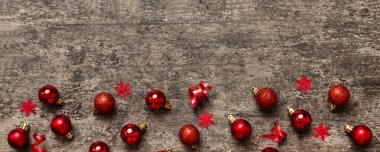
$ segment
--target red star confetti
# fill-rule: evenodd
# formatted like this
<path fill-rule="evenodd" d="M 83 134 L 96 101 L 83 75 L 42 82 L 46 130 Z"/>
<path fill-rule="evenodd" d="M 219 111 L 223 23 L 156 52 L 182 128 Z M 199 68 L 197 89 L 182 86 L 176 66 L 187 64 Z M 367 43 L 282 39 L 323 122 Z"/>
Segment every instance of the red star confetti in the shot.
<path fill-rule="evenodd" d="M 27 118 L 29 116 L 31 112 L 32 113 L 35 115 L 36 113 L 37 112 L 33 109 L 38 106 L 36 105 L 38 104 L 32 103 L 32 99 L 28 99 L 28 101 L 27 102 L 23 101 L 20 102 L 22 102 L 22 106 L 23 106 L 20 110 L 20 112 L 25 112 Z"/>
<path fill-rule="evenodd" d="M 207 130 L 210 124 L 215 124 L 213 120 L 212 121 L 213 114 L 207 115 L 206 109 L 203 113 L 203 115 L 198 116 L 199 121 L 200 119 L 199 126 L 204 126 Z"/>
<path fill-rule="evenodd" d="M 297 90 L 302 90 L 305 95 L 307 93 L 307 89 L 313 90 L 313 85 L 312 87 L 310 83 L 312 82 L 312 78 L 311 76 L 309 80 L 308 81 L 305 75 L 302 75 L 302 76 L 301 80 L 296 80 L 296 81 L 299 85 L 298 87 L 297 85 Z"/>
<path fill-rule="evenodd" d="M 129 89 L 130 85 L 130 83 L 128 83 L 124 85 L 123 81 L 120 81 L 120 82 L 119 86 L 114 87 L 115 90 L 118 91 L 117 96 L 118 97 L 121 95 L 123 95 L 124 100 L 126 100 L 127 99 L 127 95 L 131 94 L 132 92 L 133 91 Z"/>
<path fill-rule="evenodd" d="M 265 138 L 273 140 L 279 143 L 284 139 L 287 135 L 283 129 L 279 126 L 278 122 L 276 122 L 275 121 L 274 126 L 271 131 L 272 133 L 272 135 L 268 134 L 262 135 L 263 138 Z"/>
<path fill-rule="evenodd" d="M 330 136 L 330 133 L 328 131 L 330 127 L 329 125 L 325 126 L 324 127 L 322 122 L 321 124 L 320 122 L 319 127 L 316 127 L 312 129 L 316 132 L 314 136 L 315 138 L 319 138 L 320 137 L 323 142 L 325 138 L 325 136 Z"/>

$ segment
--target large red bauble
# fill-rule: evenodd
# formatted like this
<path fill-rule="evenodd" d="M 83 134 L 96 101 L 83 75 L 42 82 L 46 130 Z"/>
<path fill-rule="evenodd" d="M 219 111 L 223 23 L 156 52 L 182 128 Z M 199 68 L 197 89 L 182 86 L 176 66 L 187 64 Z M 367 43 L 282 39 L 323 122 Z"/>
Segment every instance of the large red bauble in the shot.
<path fill-rule="evenodd" d="M 60 136 L 66 135 L 69 138 L 71 138 L 67 135 L 70 134 L 72 129 L 72 125 L 70 120 L 69 117 L 60 115 L 57 115 L 51 122 L 50 127 L 53 133 Z"/>
<path fill-rule="evenodd" d="M 44 85 L 38 92 L 38 97 L 39 101 L 45 105 L 49 106 L 54 105 L 60 105 L 63 103 L 58 103 L 58 101 L 60 98 L 59 93 L 57 88 L 51 85 Z"/>
<path fill-rule="evenodd" d="M 358 125 L 354 127 L 350 133 L 352 139 L 356 145 L 361 146 L 366 146 L 371 142 L 372 138 L 372 133 L 371 129 L 364 125 Z"/>
<path fill-rule="evenodd" d="M 104 142 L 100 141 L 98 141 L 94 142 L 91 146 L 90 145 L 89 152 L 110 152 L 108 145 Z"/>
<path fill-rule="evenodd" d="M 17 149 L 23 149 L 27 147 L 28 143 L 28 132 L 21 128 L 17 128 L 13 130 L 8 134 L 8 135 L 7 139 L 10 146 Z"/>
<path fill-rule="evenodd" d="M 331 87 L 328 93 L 328 97 L 331 103 L 332 104 L 337 106 L 341 106 L 346 105 L 350 98 L 350 93 L 348 89 L 345 86 L 341 85 L 336 85 Z"/>
<path fill-rule="evenodd" d="M 112 112 L 114 108 L 115 104 L 115 100 L 113 96 L 109 93 L 105 92 L 100 92 L 102 93 L 97 94 L 94 100 L 94 109 L 96 113 L 104 114 Z"/>
<path fill-rule="evenodd" d="M 232 123 L 231 126 L 231 132 L 234 137 L 239 140 L 249 139 L 248 138 L 250 137 L 251 133 L 251 126 L 249 122 L 243 119 L 238 119 Z"/>
<path fill-rule="evenodd" d="M 198 128 L 191 124 L 186 124 L 180 129 L 179 134 L 179 138 L 182 143 L 186 145 L 190 145 L 194 147 L 199 141 L 200 137 L 200 134 Z"/>
<path fill-rule="evenodd" d="M 161 109 L 164 108 L 165 104 L 167 101 L 166 102 L 166 97 L 162 91 L 158 90 L 153 90 L 151 91 L 147 94 L 145 99 L 146 103 L 146 104 L 150 109 L 155 110 Z"/>
<path fill-rule="evenodd" d="M 256 101 L 259 106 L 263 109 L 269 110 L 276 106 L 277 101 L 277 97 L 276 93 L 273 89 L 266 87 L 265 87 L 258 90 L 255 96 L 256 96 Z"/>
<path fill-rule="evenodd" d="M 293 113 L 291 115 L 291 123 L 295 130 L 302 132 L 309 130 L 311 125 L 312 119 L 309 113 L 306 111 L 302 109 L 298 109 L 300 110 L 297 110 Z"/>
<path fill-rule="evenodd" d="M 263 149 L 262 152 L 278 152 L 278 150 L 272 147 L 267 147 Z"/>
<path fill-rule="evenodd" d="M 133 145 L 137 144 L 140 141 L 142 132 L 138 126 L 134 124 L 126 124 L 121 130 L 121 137 L 123 141 L 129 145 Z"/>

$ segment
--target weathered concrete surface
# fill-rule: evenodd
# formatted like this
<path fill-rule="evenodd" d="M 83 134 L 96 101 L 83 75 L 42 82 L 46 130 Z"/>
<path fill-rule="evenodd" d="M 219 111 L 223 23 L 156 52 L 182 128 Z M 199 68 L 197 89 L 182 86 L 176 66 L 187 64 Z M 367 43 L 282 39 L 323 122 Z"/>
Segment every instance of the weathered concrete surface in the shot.
<path fill-rule="evenodd" d="M 283 2 L 272 0 L 88 0 L 0 0 L 0 127 L 0 151 L 13 151 L 6 142 L 7 133 L 24 121 L 29 121 L 32 126 L 32 132 L 38 132 L 47 135 L 46 145 L 50 151 L 55 152 L 65 149 L 69 152 L 86 152 L 92 141 L 103 140 L 116 152 L 130 150 L 119 137 L 119 131 L 124 123 L 137 123 L 146 122 L 149 126 L 137 151 L 155 151 L 171 145 L 177 151 L 191 151 L 181 144 L 177 136 L 180 127 L 187 123 L 198 124 L 196 116 L 206 110 L 213 113 L 216 124 L 207 129 L 200 128 L 202 142 L 197 151 L 258 151 L 267 146 L 277 147 L 281 151 L 360 151 L 342 131 L 342 124 L 365 124 L 372 128 L 374 135 L 372 145 L 362 151 L 380 151 L 379 137 L 380 131 L 379 109 L 380 103 L 380 0 L 290 0 Z M 93 116 L 92 98 L 100 91 L 108 91 L 116 94 L 113 88 L 121 80 L 131 82 L 133 91 L 126 102 L 118 97 L 116 114 L 110 117 Z M 307 109 L 312 115 L 314 128 L 321 122 L 331 125 L 331 135 L 324 141 L 314 139 L 312 131 L 305 135 L 296 134 L 290 125 L 286 110 L 286 106 Z M 46 84 L 52 84 L 58 87 L 67 105 L 59 109 L 49 109 L 38 103 L 37 114 L 27 117 L 19 112 L 21 105 L 20 101 L 30 98 L 37 102 L 37 89 Z M 253 86 L 271 86 L 277 90 L 280 102 L 276 109 L 270 113 L 261 112 L 255 103 L 249 90 Z M 330 113 L 327 108 L 327 91 L 332 84 L 343 84 L 348 86 L 352 94 L 350 104 L 340 112 Z M 153 87 L 163 90 L 174 107 L 171 112 L 155 114 L 145 108 L 144 96 Z M 238 142 L 231 137 L 226 117 L 229 113 L 249 120 L 253 127 L 252 139 L 244 142 Z M 191 108 L 186 89 L 201 80 L 205 80 L 214 86 L 209 101 L 196 111 Z M 57 113 L 64 113 L 70 116 L 74 126 L 75 138 L 72 142 L 54 136 L 49 127 L 50 121 Z M 268 133 L 276 119 L 289 135 L 282 145 L 260 137 L 263 133 Z M 312 85 L 316 88 L 305 95 L 295 89 L 297 85 L 294 79 L 299 79 L 302 74 L 314 77 Z"/>

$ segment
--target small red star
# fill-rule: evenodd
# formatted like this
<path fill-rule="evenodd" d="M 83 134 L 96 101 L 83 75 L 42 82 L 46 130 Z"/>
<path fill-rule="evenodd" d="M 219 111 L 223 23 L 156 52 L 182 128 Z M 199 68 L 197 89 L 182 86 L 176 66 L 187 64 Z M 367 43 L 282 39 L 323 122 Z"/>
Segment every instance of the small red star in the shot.
<path fill-rule="evenodd" d="M 316 127 L 312 129 L 316 132 L 314 136 L 316 138 L 320 137 L 323 142 L 325 138 L 325 136 L 330 136 L 330 133 L 328 131 L 330 127 L 329 125 L 325 126 L 324 127 L 322 122 L 321 124 L 320 122 L 319 127 Z"/>
<path fill-rule="evenodd" d="M 312 87 L 310 83 L 312 82 L 312 78 L 311 76 L 309 80 L 308 81 L 305 75 L 302 75 L 302 76 L 301 80 L 296 80 L 296 81 L 299 85 L 298 87 L 297 85 L 297 90 L 301 90 L 301 88 L 304 94 L 308 93 L 307 92 L 307 89 L 313 90 L 313 85 Z"/>
<path fill-rule="evenodd" d="M 199 121 L 200 119 L 199 126 L 204 126 L 207 130 L 209 126 L 211 124 L 215 124 L 213 120 L 212 121 L 213 114 L 210 113 L 210 115 L 207 115 L 206 109 L 203 113 L 203 115 L 198 116 Z"/>
<path fill-rule="evenodd" d="M 118 91 L 117 96 L 118 97 L 121 95 L 123 95 L 124 100 L 126 100 L 127 99 L 127 95 L 131 94 L 132 92 L 133 91 L 129 89 L 130 85 L 130 83 L 128 83 L 124 85 L 123 81 L 120 81 L 120 82 L 119 86 L 114 87 L 115 90 Z"/>
<path fill-rule="evenodd" d="M 27 102 L 23 101 L 20 102 L 22 102 L 22 106 L 23 106 L 20 110 L 20 112 L 25 112 L 27 118 L 29 116 L 31 112 L 32 113 L 35 115 L 36 113 L 37 112 L 33 109 L 38 106 L 36 105 L 38 104 L 32 103 L 32 99 L 28 99 L 28 101 Z"/>

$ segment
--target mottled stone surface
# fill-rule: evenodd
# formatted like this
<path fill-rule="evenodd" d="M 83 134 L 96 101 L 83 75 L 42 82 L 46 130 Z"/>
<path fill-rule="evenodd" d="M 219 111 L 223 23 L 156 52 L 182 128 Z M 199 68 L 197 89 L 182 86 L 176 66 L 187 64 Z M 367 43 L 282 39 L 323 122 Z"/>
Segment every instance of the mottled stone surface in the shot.
<path fill-rule="evenodd" d="M 217 123 L 207 130 L 200 127 L 201 141 L 197 151 L 226 151 L 231 148 L 234 152 L 258 151 L 267 146 L 273 146 L 284 152 L 297 151 L 313 152 L 322 151 L 360 151 L 342 131 L 343 124 L 367 124 L 374 133 L 372 144 L 362 151 L 380 151 L 379 139 L 380 131 L 380 0 L 289 0 L 285 1 L 267 0 L 52 0 L 0 0 L 0 152 L 15 151 L 6 144 L 7 133 L 24 121 L 29 121 L 32 127 L 31 131 L 46 134 L 47 138 L 46 145 L 50 151 L 55 152 L 65 149 L 69 152 L 85 152 L 92 141 L 101 140 L 106 141 L 114 152 L 128 151 L 130 148 L 123 143 L 119 136 L 119 132 L 123 124 L 147 122 L 148 129 L 136 151 L 153 152 L 171 145 L 177 151 L 192 151 L 180 143 L 177 135 L 181 126 L 188 123 L 197 125 L 198 121 L 196 116 L 207 110 L 215 115 L 213 119 Z M 322 122 L 331 126 L 331 135 L 324 141 L 314 138 L 313 130 L 306 134 L 298 134 L 291 128 L 286 110 L 286 106 L 307 109 L 313 117 L 313 128 Z M 116 95 L 113 88 L 121 80 L 131 82 L 133 91 L 126 101 L 118 97 L 116 113 L 111 116 L 101 116 L 93 115 L 93 97 L 101 91 L 108 91 Z M 256 104 L 249 89 L 253 86 L 270 86 L 277 90 L 280 104 L 271 112 L 261 112 Z M 329 112 L 327 108 L 327 91 L 332 84 L 345 84 L 350 89 L 352 96 L 348 106 L 342 110 L 334 113 Z M 249 120 L 253 127 L 252 138 L 244 143 L 232 139 L 226 117 L 229 113 Z M 145 94 L 152 88 L 162 89 L 172 104 L 174 110 L 164 113 L 153 113 L 146 108 L 144 101 Z M 209 101 L 196 110 L 192 110 L 186 89 L 190 86 L 196 84 L 201 80 L 205 80 L 214 86 Z M 39 103 L 37 97 L 37 90 L 45 84 L 52 84 L 58 87 L 67 105 L 61 108 L 46 108 Z M 69 115 L 74 125 L 75 139 L 71 141 L 56 137 L 49 129 L 50 120 L 56 115 L 62 113 Z M 288 132 L 287 140 L 281 144 L 259 137 L 269 132 L 275 120 Z M 314 90 L 304 94 L 296 90 L 296 80 L 303 74 L 313 77 Z M 21 101 L 29 98 L 38 104 L 37 114 L 27 117 L 19 112 Z"/>

